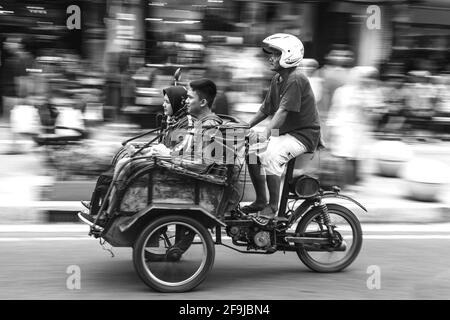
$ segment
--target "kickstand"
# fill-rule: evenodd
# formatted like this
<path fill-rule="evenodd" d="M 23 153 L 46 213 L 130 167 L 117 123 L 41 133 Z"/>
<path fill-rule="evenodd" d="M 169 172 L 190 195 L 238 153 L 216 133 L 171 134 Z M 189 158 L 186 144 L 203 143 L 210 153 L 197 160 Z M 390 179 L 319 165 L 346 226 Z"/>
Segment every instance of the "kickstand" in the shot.
<path fill-rule="evenodd" d="M 111 249 L 110 248 L 106 248 L 105 243 L 106 243 L 106 239 L 105 241 L 104 239 L 102 243 L 102 239 L 100 239 L 99 242 L 103 250 L 107 251 L 111 254 L 111 258 L 114 258 L 115 256 L 112 250 L 112 246 Z"/>

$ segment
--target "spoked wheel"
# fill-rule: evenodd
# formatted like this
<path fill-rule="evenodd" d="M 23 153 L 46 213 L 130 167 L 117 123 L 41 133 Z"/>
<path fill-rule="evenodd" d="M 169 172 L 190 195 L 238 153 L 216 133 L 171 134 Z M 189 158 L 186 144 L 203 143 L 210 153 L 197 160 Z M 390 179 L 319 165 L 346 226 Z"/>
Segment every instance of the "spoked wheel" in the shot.
<path fill-rule="evenodd" d="M 337 272 L 346 268 L 355 260 L 359 253 L 362 245 L 362 232 L 360 222 L 352 212 L 345 207 L 335 204 L 327 204 L 328 210 L 328 218 L 324 216 L 322 210 L 313 210 L 307 213 L 300 220 L 296 229 L 296 235 L 310 237 L 329 238 L 330 242 L 326 244 L 321 244 L 316 246 L 297 244 L 297 253 L 301 261 L 310 269 L 317 272 Z M 326 223 L 333 229 L 333 235 L 331 238 Z"/>
<path fill-rule="evenodd" d="M 160 252 L 159 243 L 160 239 L 164 239 L 164 233 L 167 232 L 167 228 L 161 228 L 160 233 L 154 233 L 151 237 L 147 243 L 147 246 L 145 250 L 145 259 L 148 261 L 163 261 L 168 258 L 174 261 L 178 261 L 186 250 L 188 250 L 192 243 L 194 239 L 195 233 L 183 226 L 177 226 L 175 233 L 175 240 L 174 240 L 177 245 L 176 249 L 172 249 L 167 256 L 167 252 Z"/>
<path fill-rule="evenodd" d="M 162 292 L 183 292 L 191 290 L 200 284 L 206 277 L 213 265 L 215 254 L 214 242 L 208 230 L 200 223 L 192 218 L 179 215 L 171 215 L 159 218 L 149 224 L 138 237 L 135 243 L 133 251 L 133 258 L 135 269 L 142 280 L 153 289 Z"/>

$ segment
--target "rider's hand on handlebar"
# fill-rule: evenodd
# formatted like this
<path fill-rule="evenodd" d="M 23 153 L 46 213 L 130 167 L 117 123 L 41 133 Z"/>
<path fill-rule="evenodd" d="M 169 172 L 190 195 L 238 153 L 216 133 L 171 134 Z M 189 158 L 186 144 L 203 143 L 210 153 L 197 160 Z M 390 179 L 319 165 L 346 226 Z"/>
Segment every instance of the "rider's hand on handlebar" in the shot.
<path fill-rule="evenodd" d="M 267 136 L 265 132 L 256 132 L 255 130 L 251 129 L 248 135 L 250 144 L 254 144 L 264 142 L 267 140 Z"/>

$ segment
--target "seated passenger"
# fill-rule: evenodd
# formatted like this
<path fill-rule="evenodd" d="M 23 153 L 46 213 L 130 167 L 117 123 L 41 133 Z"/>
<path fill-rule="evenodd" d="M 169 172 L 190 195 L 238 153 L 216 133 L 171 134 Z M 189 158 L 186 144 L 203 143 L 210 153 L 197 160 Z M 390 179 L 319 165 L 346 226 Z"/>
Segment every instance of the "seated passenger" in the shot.
<path fill-rule="evenodd" d="M 158 145 L 145 149 L 141 153 L 151 153 L 155 150 L 160 150 L 167 146 L 169 148 L 181 142 L 173 140 L 173 131 L 194 126 L 193 125 L 193 120 L 191 116 L 187 114 L 184 106 L 187 95 L 187 90 L 181 86 L 172 86 L 163 90 L 164 100 L 163 106 L 164 110 L 164 114 L 167 118 L 167 127 L 165 131 L 160 145 Z M 127 163 L 129 159 L 137 150 L 132 144 L 126 144 L 126 155 L 116 163 L 116 166 L 102 174 L 98 179 L 90 202 L 82 201 L 82 204 L 89 209 L 91 209 L 91 213 L 95 215 L 100 208 L 102 199 L 105 195 L 114 177 L 116 177 L 123 165 Z M 94 206 L 91 208 L 91 204 Z"/>
<path fill-rule="evenodd" d="M 203 151 L 204 147 L 203 134 L 214 126 L 220 125 L 223 121 L 210 110 L 216 94 L 216 86 L 211 80 L 205 79 L 190 82 L 190 89 L 187 95 L 186 104 L 189 115 L 174 124 L 170 125 L 163 139 L 163 144 L 159 144 L 148 149 L 143 155 L 169 156 L 174 160 L 179 160 L 184 161 L 188 160 L 198 164 L 209 162 L 207 158 L 203 157 Z M 121 167 L 129 163 L 129 158 L 125 158 L 120 160 L 116 166 L 114 181 L 118 182 L 127 177 L 129 169 L 120 170 Z M 182 92 L 182 90 L 165 90 L 165 110 L 170 113 L 169 103 L 178 106 L 177 102 L 183 99 L 175 99 L 174 92 Z M 95 199 L 95 191 L 92 200 L 97 207 L 97 211 L 91 210 L 91 214 L 96 214 L 100 206 L 99 201 L 100 196 Z M 116 199 L 116 188 L 114 187 L 109 198 L 110 203 L 114 203 Z M 136 151 L 131 147 L 128 154 L 131 155 Z M 108 188 L 101 190 L 104 196 Z M 175 144 L 181 137 L 182 141 L 177 144 Z M 84 206 L 91 207 L 86 202 Z M 140 159 L 139 162 L 149 160 Z M 109 188 L 111 180 L 107 184 Z M 173 148 L 166 147 L 175 145 Z M 133 164 L 138 163 L 133 160 Z M 102 182 L 106 182 L 104 178 Z M 172 96 L 172 101 L 169 97 Z"/>
<path fill-rule="evenodd" d="M 151 147 L 151 150 L 144 155 L 148 156 L 167 157 L 176 162 L 187 162 L 198 165 L 211 164 L 211 158 L 206 152 L 209 141 L 205 137 L 216 133 L 213 127 L 222 124 L 222 119 L 210 110 L 214 100 L 217 90 L 214 82 L 208 79 L 201 79 L 191 82 L 186 101 L 188 113 L 194 118 L 194 123 L 193 127 L 181 128 L 169 132 L 170 137 L 169 140 L 176 140 L 178 136 L 184 140 L 171 149 L 162 144 Z M 125 180 L 129 175 L 129 171 L 126 167 L 119 174 L 114 176 L 114 181 L 120 183 Z M 109 203 L 114 204 L 117 200 L 117 189 L 120 186 L 114 186 L 110 194 Z M 146 159 L 140 159 L 131 163 L 136 165 L 149 161 Z M 114 205 L 108 208 L 108 214 L 112 213 Z M 129 159 L 123 159 L 124 164 L 130 163 Z"/>
<path fill-rule="evenodd" d="M 206 136 L 213 136 L 217 131 L 213 127 L 223 123 L 222 119 L 213 112 L 211 110 L 217 91 L 216 85 L 210 79 L 201 79 L 190 82 L 190 87 L 187 96 L 186 105 L 187 103 L 188 113 L 194 117 L 194 127 L 188 133 L 188 137 L 185 138 L 182 143 L 173 149 L 171 153 L 173 160 L 181 156 L 182 160 L 190 160 L 196 163 L 210 163 L 209 157 L 204 154 L 206 147 L 209 142 Z"/>
<path fill-rule="evenodd" d="M 181 143 L 185 136 L 174 133 L 185 132 L 194 124 L 192 116 L 188 114 L 185 107 L 185 103 L 187 96 L 187 92 L 185 88 L 181 86 L 172 86 L 163 90 L 164 99 L 163 106 L 167 125 L 162 138 L 161 143 L 142 150 L 139 154 L 139 156 L 148 156 L 155 155 L 170 156 L 170 150 L 178 145 L 182 145 Z M 127 144 L 127 149 L 128 157 L 126 156 L 119 160 L 116 165 L 114 171 L 114 177 L 116 177 L 123 166 L 129 162 L 129 158 L 138 150 L 131 144 Z"/>
<path fill-rule="evenodd" d="M 208 79 L 202 79 L 190 82 L 190 88 L 187 94 L 186 104 L 188 115 L 181 120 L 169 126 L 164 136 L 163 143 L 153 146 L 144 152 L 142 152 L 144 156 L 148 156 L 169 157 L 176 162 L 177 159 L 183 161 L 189 160 L 197 164 L 210 164 L 210 158 L 205 155 L 209 141 L 208 137 L 214 135 L 217 131 L 212 127 L 222 124 L 222 119 L 210 110 L 217 92 L 214 82 Z M 166 101 L 165 105 L 170 115 L 170 101 Z M 121 167 L 129 159 L 123 159 L 119 161 Z M 122 172 L 118 177 L 118 181 L 123 177 Z M 170 100 L 168 96 L 166 100 Z"/>

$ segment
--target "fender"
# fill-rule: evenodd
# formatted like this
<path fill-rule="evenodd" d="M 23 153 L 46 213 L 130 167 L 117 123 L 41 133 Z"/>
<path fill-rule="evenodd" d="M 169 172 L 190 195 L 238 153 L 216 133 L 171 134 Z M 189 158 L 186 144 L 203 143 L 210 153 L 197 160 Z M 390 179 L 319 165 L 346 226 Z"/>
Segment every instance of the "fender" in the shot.
<path fill-rule="evenodd" d="M 323 199 L 337 198 L 346 200 L 352 202 L 357 205 L 366 212 L 368 212 L 368 210 L 361 204 L 357 201 L 350 197 L 345 195 L 333 193 L 327 193 L 323 195 L 322 198 Z"/>
<path fill-rule="evenodd" d="M 293 223 L 299 219 L 302 215 L 314 208 L 315 199 L 306 199 L 306 200 L 302 202 L 298 208 L 297 208 L 289 219 L 289 224 Z M 348 196 L 334 193 L 327 193 L 321 196 L 321 198 L 323 203 L 326 204 L 332 204 L 335 202 L 328 201 L 334 198 L 342 199 L 348 201 L 352 202 L 359 206 L 361 208 L 366 212 L 368 212 L 366 208 L 361 204 L 359 202 Z"/>
<path fill-rule="evenodd" d="M 125 232 L 129 229 L 135 224 L 139 221 L 139 219 L 147 215 L 151 215 L 158 211 L 166 211 L 170 212 L 179 211 L 193 211 L 198 212 L 205 216 L 214 221 L 219 225 L 226 227 L 226 224 L 200 206 L 189 204 L 174 204 L 156 203 L 152 203 L 144 209 L 137 213 L 120 223 L 119 228 L 120 232 Z"/>

